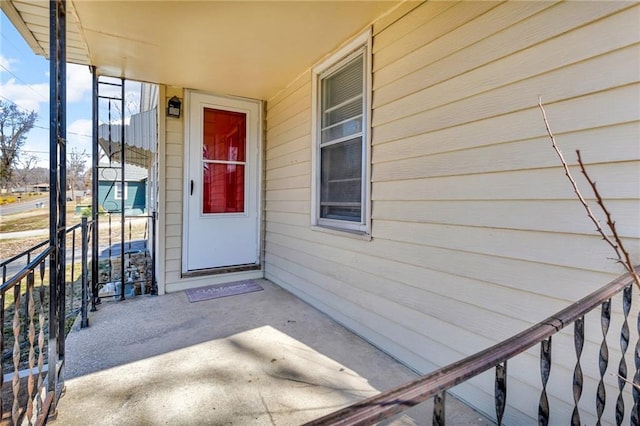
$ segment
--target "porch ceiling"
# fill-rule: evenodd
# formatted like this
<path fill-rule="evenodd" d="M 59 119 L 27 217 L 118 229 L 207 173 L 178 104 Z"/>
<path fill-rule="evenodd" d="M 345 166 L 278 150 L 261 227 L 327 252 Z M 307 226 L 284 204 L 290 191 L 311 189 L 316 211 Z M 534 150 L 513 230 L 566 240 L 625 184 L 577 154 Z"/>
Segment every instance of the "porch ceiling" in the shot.
<path fill-rule="evenodd" d="M 361 30 L 376 18 L 392 8 L 400 1 L 180 1 L 92 1 L 68 0 L 68 62 L 96 65 L 100 74 L 259 99 L 268 99 L 324 55 Z M 48 56 L 48 3 L 40 0 L 2 0 L 2 8 L 37 54 Z"/>

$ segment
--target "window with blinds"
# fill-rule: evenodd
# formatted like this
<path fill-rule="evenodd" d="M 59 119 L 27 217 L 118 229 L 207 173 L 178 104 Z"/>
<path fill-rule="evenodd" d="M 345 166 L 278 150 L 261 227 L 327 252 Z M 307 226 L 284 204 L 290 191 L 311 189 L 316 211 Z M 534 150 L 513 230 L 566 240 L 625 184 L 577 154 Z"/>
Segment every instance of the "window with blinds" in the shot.
<path fill-rule="evenodd" d="M 320 218 L 358 222 L 362 222 L 363 140 L 364 80 L 363 56 L 361 52 L 357 57 L 321 80 L 320 159 Z"/>
<path fill-rule="evenodd" d="M 368 38 L 361 38 L 360 44 L 348 49 L 346 54 L 339 52 L 314 69 L 315 122 L 314 137 L 315 154 L 314 167 L 314 188 L 315 206 L 311 224 L 354 231 L 368 231 L 368 146 L 369 70 L 368 61 L 369 49 Z"/>

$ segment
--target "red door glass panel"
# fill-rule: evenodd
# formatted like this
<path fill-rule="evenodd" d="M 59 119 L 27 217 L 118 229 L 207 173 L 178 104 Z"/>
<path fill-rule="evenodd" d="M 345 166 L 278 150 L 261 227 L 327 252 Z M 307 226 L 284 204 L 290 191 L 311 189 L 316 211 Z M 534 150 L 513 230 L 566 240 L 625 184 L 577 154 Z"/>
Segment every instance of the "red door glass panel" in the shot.
<path fill-rule="evenodd" d="M 244 212 L 244 173 L 245 165 L 227 164 L 209 163 L 204 165 L 203 176 L 203 184 L 204 188 L 203 199 L 203 213 L 240 213 Z"/>
<path fill-rule="evenodd" d="M 245 161 L 246 139 L 246 114 L 242 113 L 204 108 L 203 139 L 203 151 L 202 155 L 203 163 L 203 213 L 244 213 L 245 197 Z"/>
<path fill-rule="evenodd" d="M 228 111 L 205 108 L 204 111 L 203 160 L 233 161 L 244 162 L 245 158 L 246 130 L 246 114 L 237 112 Z"/>

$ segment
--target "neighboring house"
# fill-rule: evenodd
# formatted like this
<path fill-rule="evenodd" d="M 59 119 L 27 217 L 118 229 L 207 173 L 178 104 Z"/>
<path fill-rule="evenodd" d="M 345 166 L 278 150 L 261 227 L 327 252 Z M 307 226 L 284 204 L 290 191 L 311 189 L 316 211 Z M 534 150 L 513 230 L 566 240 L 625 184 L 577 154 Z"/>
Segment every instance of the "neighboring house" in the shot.
<path fill-rule="evenodd" d="M 141 90 L 140 107 L 141 111 L 127 117 L 123 136 L 123 130 L 119 120 L 115 122 L 99 124 L 97 131 L 97 142 L 100 152 L 99 156 L 104 158 L 98 166 L 98 204 L 108 212 L 122 212 L 122 203 L 124 199 L 124 215 L 140 215 L 149 213 L 147 206 L 156 202 L 153 194 L 157 192 L 157 180 L 150 180 L 149 176 L 157 176 L 157 147 L 158 135 L 157 86 L 149 84 L 143 84 Z M 122 181 L 122 153 L 124 157 L 124 189 Z M 125 148 L 123 153 L 121 139 L 124 135 Z"/>
<path fill-rule="evenodd" d="M 42 183 L 40 184 L 36 184 L 32 186 L 33 191 L 38 192 L 48 192 L 50 188 L 50 185 L 47 183 Z"/>
<path fill-rule="evenodd" d="M 146 203 L 146 191 L 148 179 L 148 173 L 146 169 L 128 164 L 125 165 L 124 178 L 124 189 L 121 181 L 122 171 L 120 163 L 113 163 L 109 164 L 100 164 L 98 176 L 98 205 L 102 207 L 106 212 L 115 213 L 121 213 L 124 206 L 124 215 L 137 215 L 146 214 L 147 210 Z"/>
<path fill-rule="evenodd" d="M 70 61 L 97 66 L 97 73 L 158 83 L 158 285 L 161 293 L 245 278 L 266 277 L 302 298 L 418 372 L 428 372 L 505 339 L 579 299 L 623 272 L 581 209 L 551 147 L 537 102 L 541 95 L 555 136 L 573 168 L 577 148 L 604 196 L 634 260 L 640 259 L 640 164 L 639 5 L 626 2 L 155 2 L 69 2 Z M 507 424 L 527 424 L 537 417 L 536 389 L 540 387 L 538 355 L 533 351 L 510 362 Z M 562 333 L 554 338 L 554 358 L 559 365 L 547 387 L 557 424 L 568 424 L 573 404 L 570 375 L 576 360 L 571 337 Z M 21 0 L 7 0 L 1 5 L 37 53 L 48 45 Z M 482 376 L 454 389 L 458 396 L 486 413 L 493 413 L 493 378 Z M 583 366 L 587 389 L 596 388 L 600 322 L 596 315 L 588 321 Z M 182 101 L 181 117 L 166 116 L 168 101 L 175 96 Z M 608 411 L 615 405 L 616 377 L 607 377 Z M 595 424 L 593 401 L 584 401 L 584 424 Z M 615 300 L 614 324 L 620 324 L 620 300 Z M 570 377 L 554 382 L 555 373 Z"/>

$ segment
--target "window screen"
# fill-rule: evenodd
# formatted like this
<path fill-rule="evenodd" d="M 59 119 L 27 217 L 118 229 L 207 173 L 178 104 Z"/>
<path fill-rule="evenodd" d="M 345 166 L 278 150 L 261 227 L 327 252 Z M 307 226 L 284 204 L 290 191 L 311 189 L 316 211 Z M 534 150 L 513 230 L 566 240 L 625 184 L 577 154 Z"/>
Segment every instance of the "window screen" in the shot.
<path fill-rule="evenodd" d="M 319 219 L 334 219 L 362 223 L 363 171 L 363 150 L 364 136 L 363 129 L 365 104 L 364 99 L 364 52 L 337 68 L 320 77 L 320 145 L 320 188 Z"/>

